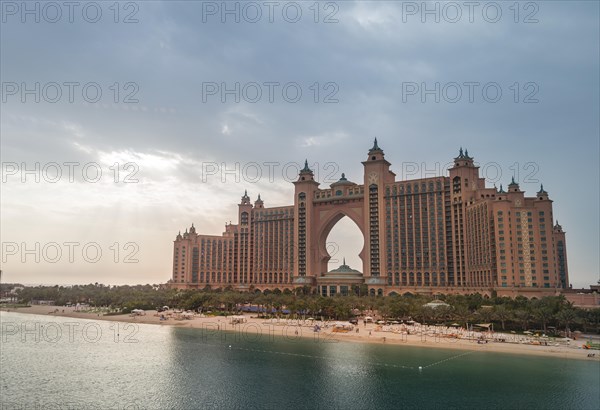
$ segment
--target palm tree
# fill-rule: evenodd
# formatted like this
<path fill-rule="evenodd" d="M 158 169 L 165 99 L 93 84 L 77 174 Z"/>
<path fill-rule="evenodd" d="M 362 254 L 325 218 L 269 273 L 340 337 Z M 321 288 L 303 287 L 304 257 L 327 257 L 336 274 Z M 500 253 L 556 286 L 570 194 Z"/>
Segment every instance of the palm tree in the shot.
<path fill-rule="evenodd" d="M 484 307 L 476 311 L 476 314 L 483 323 L 486 323 L 491 321 L 493 315 L 493 311 L 490 309 Z"/>
<path fill-rule="evenodd" d="M 565 326 L 565 331 L 568 335 L 570 331 L 569 326 L 572 322 L 573 323 L 577 316 L 574 310 L 570 308 L 568 308 L 560 311 L 559 311 L 557 315 L 555 316 L 559 323 Z"/>
<path fill-rule="evenodd" d="M 547 324 L 549 320 L 553 317 L 553 314 L 552 309 L 546 306 L 540 305 L 541 306 L 536 306 L 533 311 L 533 314 L 535 318 L 541 322 L 544 333 L 546 333 L 547 329 Z"/>
<path fill-rule="evenodd" d="M 467 323 L 470 319 L 472 314 L 471 313 L 467 307 L 463 305 L 458 305 L 455 309 L 453 313 L 453 317 L 462 324 L 465 324 L 465 328 L 467 325 Z"/>
<path fill-rule="evenodd" d="M 307 303 L 310 314 L 310 315 L 314 317 L 320 312 L 321 308 L 321 301 L 322 297 L 318 296 L 311 296 Z"/>
<path fill-rule="evenodd" d="M 392 311 L 390 304 L 388 301 L 388 298 L 382 298 L 378 304 L 377 308 L 378 314 L 382 317 L 384 321 L 389 317 Z"/>
<path fill-rule="evenodd" d="M 531 319 L 531 313 L 528 311 L 523 309 L 519 309 L 514 312 L 514 314 L 516 319 L 520 322 L 522 326 L 522 330 L 526 330 L 529 326 L 529 322 Z"/>
<path fill-rule="evenodd" d="M 511 312 L 503 305 L 496 305 L 494 308 L 493 313 L 493 317 L 501 322 L 502 330 L 505 330 L 505 321 L 509 320 L 512 316 Z"/>
<path fill-rule="evenodd" d="M 426 324 L 429 319 L 433 318 L 434 314 L 434 309 L 430 307 L 426 306 L 422 306 L 418 309 L 417 313 L 418 317 L 419 317 L 423 324 Z"/>

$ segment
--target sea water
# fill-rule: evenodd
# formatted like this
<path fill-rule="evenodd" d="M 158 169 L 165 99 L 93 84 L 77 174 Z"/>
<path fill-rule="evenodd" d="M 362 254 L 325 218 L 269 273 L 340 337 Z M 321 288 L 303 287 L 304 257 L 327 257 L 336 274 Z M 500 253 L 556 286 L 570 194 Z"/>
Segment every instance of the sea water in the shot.
<path fill-rule="evenodd" d="M 288 332 L 287 337 L 277 336 L 278 331 L 255 334 L 248 332 L 218 332 L 214 330 L 90 320 L 3 312 L 0 316 L 2 328 L 0 352 L 0 404 L 2 409 L 314 409 L 487 408 L 511 409 L 600 409 L 600 363 L 596 361 L 472 351 L 344 342 L 328 337 L 296 338 L 295 332 Z"/>

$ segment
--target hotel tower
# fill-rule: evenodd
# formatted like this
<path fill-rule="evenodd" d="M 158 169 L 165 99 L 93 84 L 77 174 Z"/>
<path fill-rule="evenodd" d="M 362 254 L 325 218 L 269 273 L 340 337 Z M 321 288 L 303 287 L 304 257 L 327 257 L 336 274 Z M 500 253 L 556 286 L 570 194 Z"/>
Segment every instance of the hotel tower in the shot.
<path fill-rule="evenodd" d="M 363 291 L 373 295 L 413 293 L 471 293 L 536 296 L 552 295 L 569 286 L 565 234 L 558 222 L 554 225 L 552 202 L 542 186 L 534 197 L 526 197 L 514 178 L 506 189 L 487 188 L 472 157 L 461 149 L 447 175 L 398 182 L 376 139 L 363 164 L 363 180 L 357 184 L 343 177 L 322 190 L 307 162 L 294 183 L 293 206 L 265 207 L 260 195 L 253 203 L 245 192 L 238 206 L 238 224 L 228 224 L 221 236 L 199 234 L 193 225 L 174 240 L 173 271 L 169 285 L 180 289 L 227 288 L 252 291 L 282 290 L 306 287 L 325 296 Z M 359 255 L 362 263 L 360 272 L 345 265 L 328 272 L 327 236 L 338 221 L 345 216 L 353 220 L 363 234 L 364 246 Z"/>

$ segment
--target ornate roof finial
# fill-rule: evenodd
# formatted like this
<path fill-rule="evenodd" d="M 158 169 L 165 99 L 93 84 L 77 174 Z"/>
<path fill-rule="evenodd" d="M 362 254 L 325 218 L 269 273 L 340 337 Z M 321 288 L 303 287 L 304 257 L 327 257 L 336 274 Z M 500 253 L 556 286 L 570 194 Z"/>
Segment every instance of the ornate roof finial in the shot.
<path fill-rule="evenodd" d="M 463 158 L 464 157 L 462 145 L 459 150 L 459 158 Z"/>
<path fill-rule="evenodd" d="M 543 184 L 541 184 L 540 187 L 540 191 L 538 191 L 538 194 L 547 194 L 547 193 L 544 189 Z"/>
<path fill-rule="evenodd" d="M 250 199 L 247 193 L 247 188 L 244 192 L 244 194 L 241 198 L 242 204 L 248 204 L 250 200 Z"/>
<path fill-rule="evenodd" d="M 343 261 L 343 265 L 346 265 L 345 258 L 344 256 Z"/>
<path fill-rule="evenodd" d="M 465 149 L 465 154 L 464 154 L 467 159 L 471 159 L 470 158 L 468 154 L 468 149 Z"/>
<path fill-rule="evenodd" d="M 373 147 L 368 151 L 370 152 L 377 151 L 381 151 L 381 149 L 378 145 L 378 142 L 376 137 L 375 136 Z"/>
<path fill-rule="evenodd" d="M 258 201 L 261 201 L 261 197 L 259 192 L 258 197 Z"/>
<path fill-rule="evenodd" d="M 302 173 L 307 172 L 311 172 L 313 171 L 309 168 L 307 159 L 305 159 L 305 162 L 304 167 L 300 172 Z"/>
<path fill-rule="evenodd" d="M 505 193 L 504 189 L 503 191 L 503 186 L 501 183 L 500 187 L 500 191 L 499 189 L 498 193 Z"/>
<path fill-rule="evenodd" d="M 513 175 L 511 181 L 510 185 L 518 185 L 515 181 L 515 180 Z"/>

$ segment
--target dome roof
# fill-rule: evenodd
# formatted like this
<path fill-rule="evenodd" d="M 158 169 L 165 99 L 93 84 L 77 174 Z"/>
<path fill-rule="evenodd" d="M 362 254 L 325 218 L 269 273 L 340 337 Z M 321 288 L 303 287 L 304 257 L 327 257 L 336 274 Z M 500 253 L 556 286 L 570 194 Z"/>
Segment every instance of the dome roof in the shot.
<path fill-rule="evenodd" d="M 333 188 L 337 186 L 348 185 L 355 185 L 357 184 L 348 180 L 347 180 L 344 173 L 342 173 L 341 178 L 337 181 L 331 184 L 330 187 Z"/>
<path fill-rule="evenodd" d="M 345 264 L 345 257 L 343 264 L 337 268 L 327 272 L 322 275 L 323 278 L 334 279 L 361 279 L 364 277 L 360 271 L 353 269 L 349 266 Z"/>
<path fill-rule="evenodd" d="M 357 273 L 361 274 L 361 272 L 357 270 L 350 268 L 347 264 L 346 266 L 345 262 L 337 268 L 332 270 L 326 273 Z"/>

